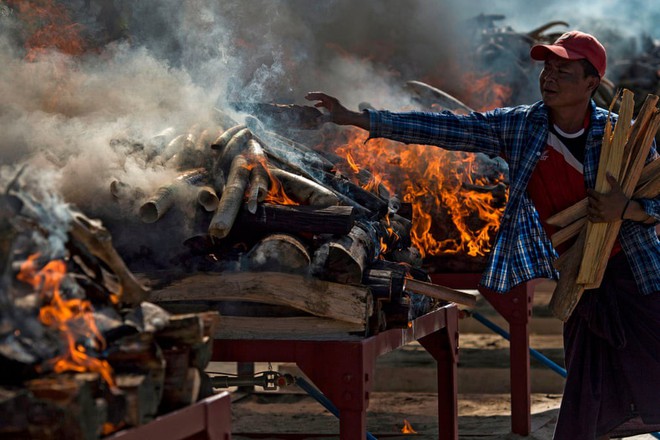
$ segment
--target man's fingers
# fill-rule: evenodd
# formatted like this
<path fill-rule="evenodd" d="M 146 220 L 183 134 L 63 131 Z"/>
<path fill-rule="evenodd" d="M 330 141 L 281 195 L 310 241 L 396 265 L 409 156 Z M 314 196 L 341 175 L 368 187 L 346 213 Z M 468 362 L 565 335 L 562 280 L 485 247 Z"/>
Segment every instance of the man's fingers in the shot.
<path fill-rule="evenodd" d="M 609 173 L 608 172 L 606 177 L 611 186 L 613 192 L 615 190 L 617 191 L 621 191 L 621 187 L 619 183 L 615 177 Z"/>

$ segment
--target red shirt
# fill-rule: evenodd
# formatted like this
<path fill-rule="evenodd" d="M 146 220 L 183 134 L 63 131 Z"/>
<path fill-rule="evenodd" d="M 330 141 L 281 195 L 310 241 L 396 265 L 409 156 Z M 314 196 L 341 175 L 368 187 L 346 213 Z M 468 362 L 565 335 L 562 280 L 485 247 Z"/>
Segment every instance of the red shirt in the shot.
<path fill-rule="evenodd" d="M 554 126 L 549 132 L 547 144 L 531 177 L 527 189 L 528 193 L 533 201 L 538 212 L 543 226 L 549 237 L 560 229 L 548 224 L 547 219 L 553 215 L 569 207 L 583 199 L 587 196 L 581 159 L 583 154 L 589 120 L 588 116 L 585 120 L 585 128 L 574 134 L 563 133 L 558 127 Z M 569 241 L 558 246 L 557 250 L 560 254 L 569 248 L 573 241 Z M 613 257 L 621 248 L 617 239 L 612 252 Z"/>

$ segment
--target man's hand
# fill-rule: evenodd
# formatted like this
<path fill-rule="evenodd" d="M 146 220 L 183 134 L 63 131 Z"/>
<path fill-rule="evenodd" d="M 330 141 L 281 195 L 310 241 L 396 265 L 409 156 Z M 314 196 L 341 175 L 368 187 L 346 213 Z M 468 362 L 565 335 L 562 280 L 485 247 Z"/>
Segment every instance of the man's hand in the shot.
<path fill-rule="evenodd" d="M 588 199 L 588 207 L 587 209 L 589 221 L 596 223 L 601 222 L 611 222 L 622 219 L 626 208 L 629 203 L 628 197 L 624 194 L 620 185 L 614 177 L 608 172 L 607 179 L 611 186 L 611 191 L 608 193 L 600 193 L 592 189 L 587 189 Z"/>
<path fill-rule="evenodd" d="M 370 125 L 369 117 L 367 113 L 362 113 L 351 111 L 342 105 L 337 98 L 328 95 L 322 92 L 310 92 L 304 97 L 308 100 L 313 101 L 319 101 L 314 106 L 318 108 L 324 108 L 328 110 L 330 118 L 330 121 L 340 125 L 354 125 L 369 131 Z"/>

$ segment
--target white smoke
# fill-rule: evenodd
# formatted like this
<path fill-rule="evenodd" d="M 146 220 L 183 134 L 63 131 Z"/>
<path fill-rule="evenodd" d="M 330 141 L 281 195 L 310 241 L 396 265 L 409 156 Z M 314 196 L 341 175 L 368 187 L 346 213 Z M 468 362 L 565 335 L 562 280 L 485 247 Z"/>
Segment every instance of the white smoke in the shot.
<path fill-rule="evenodd" d="M 173 178 L 176 172 L 153 159 L 152 137 L 167 128 L 183 134 L 195 126 L 219 129 L 213 107 L 227 108 L 228 101 L 249 101 L 307 103 L 303 98 L 307 91 L 322 90 L 334 95 L 352 109 L 366 101 L 378 108 L 409 108 L 410 97 L 403 87 L 407 80 L 425 80 L 461 96 L 460 61 L 471 53 L 465 53 L 473 36 L 466 31 L 469 19 L 479 13 L 505 15 L 501 24 L 523 33 L 555 19 L 600 36 L 609 48 L 629 47 L 629 40 L 644 33 L 659 39 L 660 6 L 659 2 L 566 0 L 550 2 L 465 0 L 363 0 L 359 1 L 255 0 L 212 1 L 208 0 L 63 0 L 59 2 L 80 27 L 89 47 L 84 55 L 72 56 L 54 50 L 27 61 L 25 46 L 31 28 L 24 23 L 17 9 L 0 2 L 0 128 L 0 164 L 14 166 L 31 162 L 30 170 L 53 170 L 53 184 L 66 201 L 92 214 L 125 215 L 110 196 L 109 185 L 116 179 L 146 195 Z"/>

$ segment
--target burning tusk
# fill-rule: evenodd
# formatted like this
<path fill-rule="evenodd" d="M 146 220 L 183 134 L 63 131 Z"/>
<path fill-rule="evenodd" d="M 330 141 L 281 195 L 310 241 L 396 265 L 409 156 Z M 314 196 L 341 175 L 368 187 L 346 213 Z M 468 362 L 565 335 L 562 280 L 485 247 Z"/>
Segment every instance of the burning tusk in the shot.
<path fill-rule="evenodd" d="M 441 90 L 419 81 L 407 81 L 406 86 L 412 91 L 417 94 L 424 104 L 430 107 L 430 104 L 437 104 L 446 109 L 453 111 L 459 110 L 466 113 L 472 113 L 474 110 L 453 96 Z"/>
<path fill-rule="evenodd" d="M 215 191 L 212 187 L 208 186 L 203 186 L 198 189 L 197 199 L 198 203 L 208 212 L 212 212 L 215 211 L 219 203 L 219 199 Z"/>
<path fill-rule="evenodd" d="M 209 232 L 213 237 L 220 238 L 226 237 L 230 231 L 240 208 L 248 181 L 249 173 L 246 158 L 242 155 L 236 155 L 232 162 L 225 189 L 222 195 L 215 213 L 209 227 Z"/>
<path fill-rule="evenodd" d="M 267 161 L 263 150 L 260 144 L 256 140 L 250 139 L 247 144 L 247 157 L 250 162 L 251 168 L 249 191 L 249 195 L 247 205 L 248 211 L 252 214 L 256 213 L 258 202 L 262 202 L 267 197 L 270 181 L 266 167 Z"/>
<path fill-rule="evenodd" d="M 139 214 L 141 220 L 146 223 L 153 223 L 162 217 L 174 204 L 176 195 L 181 189 L 187 185 L 194 185 L 203 181 L 206 177 L 206 172 L 202 169 L 195 169 L 183 173 L 176 178 L 174 182 L 168 185 L 160 187 L 150 199 L 140 207 Z"/>

